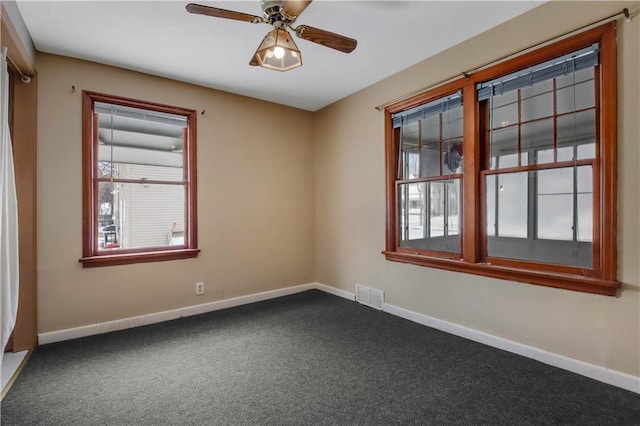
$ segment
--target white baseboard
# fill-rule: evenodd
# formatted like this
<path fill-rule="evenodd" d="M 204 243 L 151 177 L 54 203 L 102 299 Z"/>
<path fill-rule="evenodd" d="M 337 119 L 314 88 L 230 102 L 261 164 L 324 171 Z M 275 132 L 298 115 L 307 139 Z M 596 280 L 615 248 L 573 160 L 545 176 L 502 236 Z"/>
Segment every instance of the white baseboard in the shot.
<path fill-rule="evenodd" d="M 311 283 L 268 291 L 186 307 L 166 311 L 83 326 L 38 334 L 38 343 L 41 345 L 114 331 L 161 322 L 228 308 L 285 296 L 317 288 L 317 283 Z"/>
<path fill-rule="evenodd" d="M 640 393 L 640 378 L 614 370 L 581 361 L 509 340 L 473 329 L 415 312 L 389 304 L 384 302 L 383 311 L 396 316 L 455 335 L 523 356 L 637 393 Z M 319 283 L 311 283 L 268 291 L 166 311 L 67 329 L 38 334 L 40 345 L 99 334 L 119 330 L 166 321 L 266 300 L 315 289 L 353 301 L 356 294 Z"/>
<path fill-rule="evenodd" d="M 385 303 L 383 307 L 383 311 L 414 322 L 481 343 L 529 358 L 603 382 L 640 394 L 640 377 L 638 377 L 600 366 L 588 363 L 496 336 L 456 324 Z"/>
<path fill-rule="evenodd" d="M 316 283 L 316 289 L 320 290 L 324 292 L 338 296 L 355 302 L 355 293 L 353 293 L 339 289 L 319 283 Z"/>
<path fill-rule="evenodd" d="M 513 353 L 532 359 L 606 383 L 640 394 L 640 377 L 638 377 L 564 356 L 486 333 L 470 328 L 415 312 L 383 302 L 382 310 L 388 313 L 429 327 Z M 355 294 L 316 282 L 316 289 L 351 300 L 355 300 Z"/>

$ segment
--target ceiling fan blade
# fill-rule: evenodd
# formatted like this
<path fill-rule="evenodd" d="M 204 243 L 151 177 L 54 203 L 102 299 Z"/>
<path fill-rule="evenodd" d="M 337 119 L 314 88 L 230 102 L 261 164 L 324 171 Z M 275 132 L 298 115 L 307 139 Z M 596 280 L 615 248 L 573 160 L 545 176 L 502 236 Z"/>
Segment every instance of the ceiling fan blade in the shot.
<path fill-rule="evenodd" d="M 264 19 L 258 16 L 214 7 L 191 3 L 186 6 L 186 10 L 191 13 L 204 15 L 221 18 L 230 19 L 253 23 L 260 23 L 264 22 Z"/>
<path fill-rule="evenodd" d="M 337 34 L 324 30 L 304 25 L 299 25 L 295 30 L 297 36 L 303 39 L 346 53 L 352 52 L 357 47 L 357 40 L 353 39 Z"/>
<path fill-rule="evenodd" d="M 292 21 L 294 21 L 309 5 L 313 0 L 284 0 L 280 6 L 280 10 Z"/>

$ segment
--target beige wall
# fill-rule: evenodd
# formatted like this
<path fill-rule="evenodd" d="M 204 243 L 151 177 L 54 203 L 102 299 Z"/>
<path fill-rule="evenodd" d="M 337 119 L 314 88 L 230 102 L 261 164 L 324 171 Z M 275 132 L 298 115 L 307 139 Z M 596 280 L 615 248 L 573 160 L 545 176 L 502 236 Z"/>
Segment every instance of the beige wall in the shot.
<path fill-rule="evenodd" d="M 639 18 L 629 24 L 619 23 L 620 88 L 619 141 L 619 279 L 625 284 L 618 298 L 579 293 L 389 262 L 383 258 L 385 220 L 383 115 L 373 107 L 473 67 L 621 10 L 625 5 L 636 11 L 639 2 L 599 3 L 552 2 L 406 70 L 314 114 L 134 72 L 47 54 L 38 54 L 38 297 L 39 333 L 118 319 L 316 281 L 353 292 L 356 282 L 385 290 L 388 303 L 495 335 L 630 374 L 640 376 L 640 277 L 639 176 L 638 63 Z M 77 260 L 81 255 L 81 90 L 91 90 L 207 111 L 198 118 L 198 166 L 199 258 L 158 263 L 83 269 Z M 268 132 L 285 115 L 293 127 L 286 135 Z M 194 296 L 194 282 L 206 281 L 206 295 Z"/>
<path fill-rule="evenodd" d="M 38 328 L 39 333 L 124 318 L 284 287 L 314 282 L 314 172 L 311 113 L 125 70 L 48 54 L 38 54 L 36 65 L 39 73 L 38 96 Z M 82 256 L 81 177 L 81 90 L 89 90 L 206 111 L 205 116 L 198 114 L 198 243 L 202 251 L 198 259 L 83 269 L 78 260 Z M 196 281 L 205 281 L 205 294 L 197 297 L 194 292 Z M 287 124 L 287 133 L 274 131 L 284 118 Z"/>
<path fill-rule="evenodd" d="M 640 377 L 639 304 L 640 229 L 638 223 L 640 187 L 637 168 L 640 160 L 638 147 L 639 123 L 638 47 L 640 18 L 636 18 L 629 24 L 619 21 L 619 227 L 619 278 L 624 284 L 619 297 L 615 298 L 549 288 L 385 261 L 381 252 L 385 246 L 385 215 L 383 114 L 375 110 L 375 106 L 498 58 L 618 12 L 625 6 L 634 11 L 638 9 L 638 2 L 551 2 L 363 90 L 324 109 L 314 115 L 316 181 L 316 278 L 318 282 L 353 292 L 357 283 L 384 290 L 387 303 L 542 349 Z"/>

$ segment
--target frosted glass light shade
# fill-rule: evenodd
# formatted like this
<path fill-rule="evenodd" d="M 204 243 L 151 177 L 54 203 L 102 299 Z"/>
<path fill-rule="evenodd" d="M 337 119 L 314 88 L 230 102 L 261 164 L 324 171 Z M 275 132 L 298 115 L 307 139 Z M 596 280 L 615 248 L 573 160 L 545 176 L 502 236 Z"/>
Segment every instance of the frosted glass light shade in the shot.
<path fill-rule="evenodd" d="M 300 52 L 289 33 L 283 29 L 276 28 L 267 34 L 258 48 L 253 58 L 261 66 L 265 68 L 281 71 L 286 71 L 302 66 L 302 61 Z"/>

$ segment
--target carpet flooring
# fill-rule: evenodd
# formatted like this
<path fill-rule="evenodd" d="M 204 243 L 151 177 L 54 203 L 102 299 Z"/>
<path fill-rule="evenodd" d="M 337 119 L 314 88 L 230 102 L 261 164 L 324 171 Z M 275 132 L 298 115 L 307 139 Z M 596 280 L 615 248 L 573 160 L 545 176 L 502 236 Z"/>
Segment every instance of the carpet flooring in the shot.
<path fill-rule="evenodd" d="M 640 424 L 640 395 L 522 357 L 429 328 L 315 290 L 281 298 L 157 324 L 38 347 L 1 405 L 1 425 L 241 425 L 326 424 L 349 425 L 426 424 L 443 425 L 542 425 L 546 424 L 623 425 Z"/>

